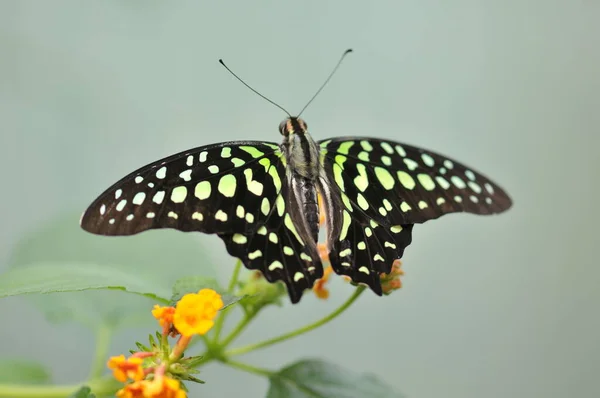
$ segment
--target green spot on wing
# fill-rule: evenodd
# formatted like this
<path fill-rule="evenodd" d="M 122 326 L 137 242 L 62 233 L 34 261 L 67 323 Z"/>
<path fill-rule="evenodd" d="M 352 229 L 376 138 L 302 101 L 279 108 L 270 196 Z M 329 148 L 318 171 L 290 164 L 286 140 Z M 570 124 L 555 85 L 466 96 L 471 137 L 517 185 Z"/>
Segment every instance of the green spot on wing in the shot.
<path fill-rule="evenodd" d="M 347 155 L 349 153 L 349 149 L 354 145 L 354 142 L 352 141 L 345 141 L 347 142 L 342 142 L 339 146 L 336 152 Z"/>
<path fill-rule="evenodd" d="M 210 196 L 211 192 L 211 186 L 210 182 L 206 181 L 201 181 L 196 185 L 194 194 L 198 199 L 202 200 L 206 199 Z"/>
<path fill-rule="evenodd" d="M 234 196 L 236 191 L 237 182 L 235 176 L 229 174 L 224 176 L 220 179 L 218 187 L 218 191 L 223 195 L 230 198 Z"/>
<path fill-rule="evenodd" d="M 259 150 L 255 147 L 249 146 L 240 146 L 239 148 L 244 151 L 251 155 L 254 158 L 258 158 L 263 156 L 265 154 Z"/>
<path fill-rule="evenodd" d="M 221 157 L 224 158 L 229 158 L 231 155 L 231 148 L 229 147 L 223 147 L 221 151 Z"/>
<path fill-rule="evenodd" d="M 345 210 L 343 213 L 343 221 L 339 240 L 342 241 L 346 239 L 351 221 L 351 217 L 349 213 Z"/>
<path fill-rule="evenodd" d="M 389 172 L 389 171 L 384 168 L 380 167 L 375 167 L 374 171 L 377 178 L 383 187 L 387 190 L 391 190 L 394 186 L 395 182 L 393 177 L 392 176 Z"/>

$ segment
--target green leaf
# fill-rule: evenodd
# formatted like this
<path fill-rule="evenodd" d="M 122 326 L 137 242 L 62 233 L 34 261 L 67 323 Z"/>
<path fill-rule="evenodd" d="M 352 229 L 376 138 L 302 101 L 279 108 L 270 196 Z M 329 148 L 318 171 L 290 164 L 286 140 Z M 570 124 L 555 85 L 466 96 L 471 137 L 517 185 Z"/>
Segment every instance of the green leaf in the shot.
<path fill-rule="evenodd" d="M 49 320 L 56 322 L 68 321 L 75 318 L 95 329 L 100 323 L 113 328 L 121 326 L 151 321 L 150 308 L 155 302 L 168 303 L 168 289 L 155 282 L 148 281 L 139 276 L 112 267 L 87 264 L 63 264 L 44 263 L 14 268 L 0 275 L 0 297 L 37 293 L 45 294 L 42 296 L 34 296 L 30 298 L 42 309 Z M 104 289 L 131 293 L 146 297 L 141 299 L 133 297 L 124 298 L 122 293 L 93 292 L 96 294 L 83 297 L 82 293 L 70 294 L 64 293 Z M 63 293 L 59 295 L 46 296 L 46 293 Z M 106 307 L 110 303 L 114 304 L 110 307 Z"/>
<path fill-rule="evenodd" d="M 43 384 L 51 382 L 51 377 L 49 371 L 42 365 L 35 362 L 16 359 L 4 359 L 0 361 L 0 383 L 15 384 Z"/>
<path fill-rule="evenodd" d="M 106 237 L 87 233 L 79 227 L 79 214 L 72 214 L 51 220 L 20 240 L 12 251 L 9 263 L 11 269 L 5 274 L 0 274 L 0 284 L 7 290 L 6 277 L 15 278 L 22 284 L 14 288 L 14 292 L 33 293 L 32 284 L 39 290 L 74 291 L 79 292 L 44 295 L 29 295 L 25 297 L 39 307 L 52 322 L 79 320 L 94 328 L 102 324 L 118 327 L 154 322 L 150 312 L 152 305 L 157 302 L 158 297 L 170 297 L 171 287 L 175 281 L 191 271 L 212 278 L 215 274 L 207 253 L 203 251 L 198 239 L 199 235 L 171 230 L 157 230 L 126 237 Z M 43 278 L 31 279 L 35 276 L 32 271 L 41 271 L 44 266 L 61 267 L 52 269 L 59 275 L 53 276 L 50 270 L 44 272 L 45 277 L 54 285 L 44 284 Z M 140 297 L 124 294 L 129 291 L 146 296 Z M 107 289 L 112 291 L 78 291 L 88 289 Z M 28 271 L 27 266 L 37 267 Z"/>
<path fill-rule="evenodd" d="M 82 386 L 79 390 L 72 394 L 69 398 L 95 398 L 96 396 L 92 393 L 90 388 L 86 386 Z"/>
<path fill-rule="evenodd" d="M 244 295 L 240 297 L 226 293 L 226 289 L 220 286 L 218 282 L 215 278 L 208 278 L 201 276 L 192 276 L 186 277 L 177 280 L 173 286 L 171 300 L 170 299 L 171 305 L 175 305 L 185 294 L 191 293 L 195 293 L 204 288 L 214 289 L 216 292 L 220 294 L 224 304 L 222 310 L 236 303 L 245 297 Z"/>
<path fill-rule="evenodd" d="M 270 387 L 266 398 L 362 398 L 366 397 L 373 398 L 399 398 L 403 396 L 394 391 L 390 386 L 379 380 L 375 376 L 367 374 L 358 374 L 344 369 L 336 365 L 320 360 L 307 359 L 291 365 L 270 377 Z"/>
<path fill-rule="evenodd" d="M 105 289 L 114 290 L 120 290 L 145 296 L 168 304 L 168 290 L 158 284 L 147 281 L 138 275 L 125 272 L 113 267 L 90 264 L 69 264 L 43 263 L 10 269 L 7 273 L 0 274 L 0 298 L 10 296 L 35 293 L 45 294 L 50 293 Z"/>

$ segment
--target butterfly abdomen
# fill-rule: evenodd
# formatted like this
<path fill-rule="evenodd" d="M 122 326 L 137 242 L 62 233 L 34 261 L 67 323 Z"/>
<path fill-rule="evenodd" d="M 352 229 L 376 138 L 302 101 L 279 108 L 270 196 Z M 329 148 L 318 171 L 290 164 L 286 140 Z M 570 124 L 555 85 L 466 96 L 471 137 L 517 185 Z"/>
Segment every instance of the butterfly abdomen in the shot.
<path fill-rule="evenodd" d="M 296 207 L 302 210 L 294 216 L 296 223 L 300 222 L 304 224 L 306 230 L 314 242 L 317 242 L 319 229 L 319 210 L 317 196 L 317 190 L 315 182 L 304 177 L 297 175 L 290 178 L 290 185 L 294 202 L 296 202 Z"/>

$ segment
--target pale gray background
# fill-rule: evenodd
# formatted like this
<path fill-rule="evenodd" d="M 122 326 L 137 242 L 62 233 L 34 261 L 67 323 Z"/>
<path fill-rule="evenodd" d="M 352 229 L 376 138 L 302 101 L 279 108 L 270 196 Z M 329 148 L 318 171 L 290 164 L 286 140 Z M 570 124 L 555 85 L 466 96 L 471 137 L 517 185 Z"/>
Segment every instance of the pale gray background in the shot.
<path fill-rule="evenodd" d="M 248 356 L 247 361 L 273 369 L 306 356 L 321 356 L 359 372 L 375 372 L 410 397 L 599 397 L 599 273 L 594 251 L 598 246 L 600 63 L 600 3 L 595 0 L 428 1 L 424 0 L 378 2 L 318 1 L 181 2 L 151 1 L 4 1 L 0 2 L 0 154 L 1 187 L 0 262 L 7 260 L 12 245 L 26 232 L 60 211 L 81 211 L 100 191 L 137 167 L 177 151 L 222 140 L 247 139 L 280 140 L 276 127 L 285 114 L 243 88 L 216 61 L 221 57 L 248 82 L 295 113 L 305 104 L 347 46 L 355 49 L 325 91 L 304 114 L 314 137 L 372 135 L 423 146 L 452 156 L 495 178 L 513 196 L 515 207 L 500 217 L 448 216 L 414 229 L 414 241 L 405 254 L 405 288 L 385 299 L 367 293 L 344 317 L 314 333 Z M 80 326 L 52 326 L 24 299 L 1 300 L 0 354 L 38 359 L 53 367 L 57 382 L 74 382 L 85 376 L 92 351 L 92 337 Z M 299 306 L 269 309 L 240 341 L 248 343 L 310 321 L 340 303 L 351 290 L 337 281 L 328 303 L 307 296 Z M 199 396 L 264 397 L 266 380 L 211 364 L 202 374 L 209 383 L 195 390 Z M 203 243 L 215 245 L 225 278 L 233 266 L 218 238 L 202 236 Z M 122 352 L 145 333 L 121 333 L 111 353 Z"/>

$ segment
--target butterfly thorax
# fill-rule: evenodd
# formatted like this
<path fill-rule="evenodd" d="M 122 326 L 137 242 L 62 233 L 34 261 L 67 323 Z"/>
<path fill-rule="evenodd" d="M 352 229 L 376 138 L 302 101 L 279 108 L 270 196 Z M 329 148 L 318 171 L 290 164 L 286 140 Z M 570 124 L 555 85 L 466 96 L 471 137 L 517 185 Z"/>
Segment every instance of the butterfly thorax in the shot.
<path fill-rule="evenodd" d="M 281 123 L 279 129 L 284 138 L 281 146 L 286 160 L 288 185 L 292 194 L 290 199 L 296 203 L 294 207 L 302 211 L 292 214 L 295 224 L 301 224 L 304 228 L 304 233 L 316 241 L 318 237 L 319 223 L 319 210 L 317 198 L 317 182 L 321 169 L 319 147 L 308 132 L 306 123 L 300 118 L 291 117 Z"/>
<path fill-rule="evenodd" d="M 319 159 L 319 148 L 308 132 L 306 123 L 301 118 L 291 118 L 284 120 L 280 125 L 280 133 L 284 136 L 282 146 L 289 170 L 301 176 L 313 181 L 317 179 L 319 175 L 320 166 Z"/>

